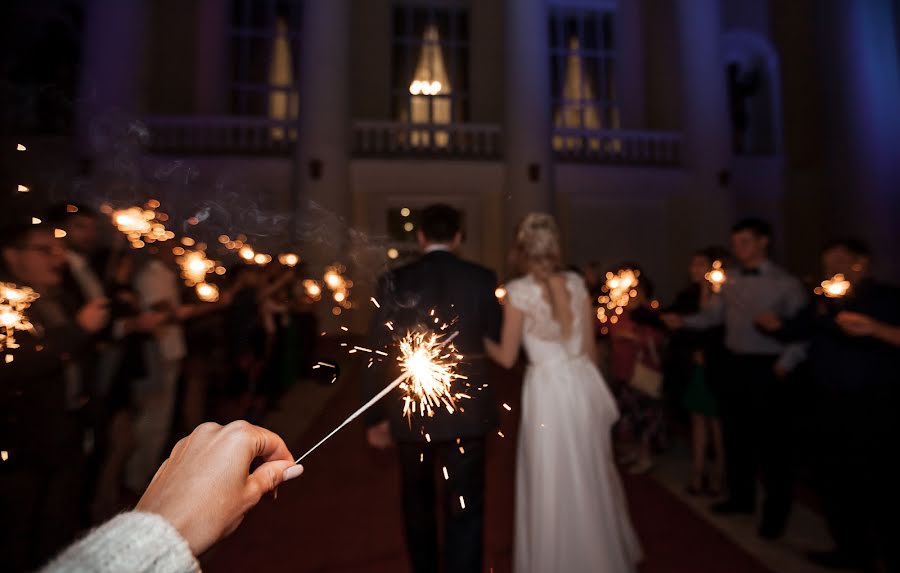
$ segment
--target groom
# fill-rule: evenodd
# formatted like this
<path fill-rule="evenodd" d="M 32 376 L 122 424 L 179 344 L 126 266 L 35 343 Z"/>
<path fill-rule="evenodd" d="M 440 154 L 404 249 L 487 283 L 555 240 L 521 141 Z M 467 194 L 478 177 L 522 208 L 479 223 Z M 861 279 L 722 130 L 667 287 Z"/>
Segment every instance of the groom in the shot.
<path fill-rule="evenodd" d="M 454 253 L 462 241 L 460 212 L 448 205 L 431 205 L 422 212 L 417 237 L 424 254 L 419 260 L 385 274 L 379 280 L 377 299 L 380 305 L 374 317 L 370 336 L 372 347 L 378 349 L 389 347 L 395 338 L 415 329 L 427 329 L 457 320 L 445 333 L 459 332 L 453 343 L 464 357 L 457 372 L 467 378 L 454 381 L 454 390 L 468 395 L 472 399 L 460 399 L 458 405 L 463 409 L 451 414 L 439 407 L 431 418 L 414 414 L 411 422 L 403 417 L 400 394 L 394 393 L 367 412 L 367 440 L 372 447 L 383 449 L 396 442 L 402 473 L 402 496 L 407 545 L 414 573 L 431 573 L 439 570 L 437 491 L 440 483 L 444 537 L 444 569 L 446 573 L 482 571 L 485 464 L 485 435 L 497 427 L 497 417 L 492 388 L 487 383 L 488 366 L 483 347 L 484 337 L 499 338 L 501 311 L 495 296 L 496 276 L 492 271 L 460 259 Z M 396 361 L 387 359 L 379 372 L 372 368 L 365 382 L 366 398 L 373 395 L 398 374 Z M 384 325 L 392 323 L 393 331 Z"/>

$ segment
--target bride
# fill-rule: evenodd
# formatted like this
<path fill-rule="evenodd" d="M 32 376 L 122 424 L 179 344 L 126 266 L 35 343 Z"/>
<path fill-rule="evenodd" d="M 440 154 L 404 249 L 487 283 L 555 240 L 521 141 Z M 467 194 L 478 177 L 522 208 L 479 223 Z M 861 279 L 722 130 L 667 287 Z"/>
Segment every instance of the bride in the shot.
<path fill-rule="evenodd" d="M 486 340 L 486 349 L 491 358 L 508 369 L 513 365 L 523 344 L 529 361 L 523 384 L 522 413 L 517 454 L 515 547 L 515 573 L 578 572 L 620 573 L 633 572 L 641 556 L 640 545 L 632 528 L 620 480 L 612 458 L 610 431 L 618 416 L 616 405 L 596 365 L 596 349 L 592 325 L 593 310 L 584 282 L 577 274 L 561 270 L 560 244 L 556 223 L 550 215 L 533 213 L 525 217 L 516 232 L 515 258 L 524 276 L 509 283 L 500 344 Z"/>

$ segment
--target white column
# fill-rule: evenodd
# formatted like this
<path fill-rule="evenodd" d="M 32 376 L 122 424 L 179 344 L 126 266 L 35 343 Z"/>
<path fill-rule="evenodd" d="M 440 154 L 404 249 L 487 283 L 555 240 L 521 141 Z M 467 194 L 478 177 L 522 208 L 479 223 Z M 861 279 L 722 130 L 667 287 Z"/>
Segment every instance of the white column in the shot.
<path fill-rule="evenodd" d="M 506 186 L 507 227 L 510 231 L 526 213 L 534 211 L 553 212 L 553 200 L 551 138 L 551 106 L 549 69 L 548 8 L 545 0 L 506 0 L 506 107 L 504 141 L 507 168 Z"/>
<path fill-rule="evenodd" d="M 299 94 L 299 128 L 295 170 L 301 233 L 306 232 L 324 233 L 329 236 L 300 237 L 320 241 L 335 248 L 335 254 L 344 245 L 351 212 L 349 161 L 351 128 L 349 91 L 351 87 L 349 70 L 351 17 L 349 0 L 305 0 L 302 18 Z"/>
<path fill-rule="evenodd" d="M 132 116 L 142 111 L 141 92 L 145 69 L 145 33 L 149 20 L 149 10 L 143 0 L 90 0 L 85 11 L 84 41 L 79 92 L 78 131 L 83 149 L 88 149 L 90 124 L 100 116 L 115 113 Z"/>
<path fill-rule="evenodd" d="M 826 110 L 826 126 L 832 202 L 830 226 L 834 234 L 860 237 L 872 244 L 879 273 L 890 279 L 900 279 L 900 258 L 896 255 L 900 241 L 900 162 L 898 158 L 900 147 L 900 72 L 894 10 L 891 0 L 868 0 L 864 2 L 848 2 L 844 0 L 830 0 L 820 4 L 825 13 L 820 34 Z"/>
<path fill-rule="evenodd" d="M 197 4 L 197 16 L 195 25 L 196 35 L 195 79 L 194 86 L 194 108 L 196 113 L 202 115 L 223 115 L 228 113 L 229 80 L 228 76 L 230 21 L 230 3 L 222 0 L 199 0 Z"/>
<path fill-rule="evenodd" d="M 720 185 L 720 174 L 731 168 L 731 131 L 728 107 L 726 77 L 722 54 L 720 0 L 679 0 L 677 14 L 681 55 L 683 161 L 690 175 L 688 179 L 689 191 L 699 203 L 690 211 L 696 218 L 692 240 L 699 244 L 712 240 L 720 243 L 726 236 L 734 215 L 732 191 Z"/>

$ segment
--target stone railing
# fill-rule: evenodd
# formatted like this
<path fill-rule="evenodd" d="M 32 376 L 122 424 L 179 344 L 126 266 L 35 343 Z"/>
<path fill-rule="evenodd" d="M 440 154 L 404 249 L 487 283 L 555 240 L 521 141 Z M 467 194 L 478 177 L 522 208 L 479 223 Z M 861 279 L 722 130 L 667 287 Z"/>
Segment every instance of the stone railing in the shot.
<path fill-rule="evenodd" d="M 560 161 L 643 166 L 662 166 L 666 167 L 679 166 L 681 162 L 681 133 L 654 131 L 608 130 L 591 130 L 556 128 L 553 133 L 552 146 L 555 157 Z"/>
<path fill-rule="evenodd" d="M 291 153 L 297 137 L 296 121 L 286 120 L 274 120 L 262 117 L 226 116 L 151 116 L 143 119 L 149 133 L 148 147 L 151 151 L 161 153 L 194 154 L 271 155 L 287 155 Z"/>
<path fill-rule="evenodd" d="M 502 148 L 501 129 L 499 125 L 467 124 L 414 124 L 383 121 L 356 121 L 353 127 L 353 154 L 358 157 L 411 157 L 435 159 L 452 158 L 483 160 L 495 160 L 501 158 Z"/>

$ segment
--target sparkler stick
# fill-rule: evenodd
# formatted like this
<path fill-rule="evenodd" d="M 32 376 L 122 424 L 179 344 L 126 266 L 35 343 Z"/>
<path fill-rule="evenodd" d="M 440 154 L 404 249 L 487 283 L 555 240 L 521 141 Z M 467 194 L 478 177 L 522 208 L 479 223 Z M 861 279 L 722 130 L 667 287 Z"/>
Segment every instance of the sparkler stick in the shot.
<path fill-rule="evenodd" d="M 406 380 L 416 375 L 415 370 L 407 369 L 393 381 L 347 418 L 338 426 L 300 457 L 295 460 L 295 464 L 299 464 L 303 460 L 334 435 L 354 420 L 395 389 Z M 459 334 L 455 331 L 439 344 L 442 348 L 446 346 Z"/>
<path fill-rule="evenodd" d="M 338 426 L 305 453 L 296 460 L 294 464 L 298 464 L 304 459 L 330 438 L 347 425 L 396 388 L 405 380 L 412 375 L 408 372 L 404 372 L 392 382 L 346 419 Z"/>

